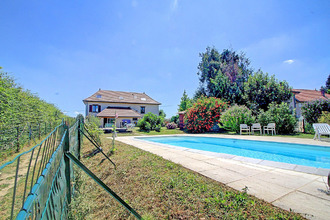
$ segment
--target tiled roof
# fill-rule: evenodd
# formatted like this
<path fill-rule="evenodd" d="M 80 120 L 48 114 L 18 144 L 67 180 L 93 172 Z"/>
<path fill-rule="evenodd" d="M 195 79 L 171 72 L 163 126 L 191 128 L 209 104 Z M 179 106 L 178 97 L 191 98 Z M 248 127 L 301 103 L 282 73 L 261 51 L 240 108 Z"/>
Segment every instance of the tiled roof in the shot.
<path fill-rule="evenodd" d="M 300 89 L 292 89 L 292 91 L 295 95 L 295 98 L 300 102 L 306 102 L 310 101 L 317 100 L 321 99 L 326 100 L 330 99 L 330 94 L 325 93 L 325 96 L 322 96 L 321 91 L 314 90 Z"/>
<path fill-rule="evenodd" d="M 113 108 L 108 108 L 106 109 L 105 109 L 99 113 L 98 112 L 97 117 L 115 117 L 115 114 L 119 115 L 117 116 L 120 117 L 131 117 L 138 118 L 142 117 L 139 113 L 131 109 L 125 109 L 117 108 L 119 109 Z"/>
<path fill-rule="evenodd" d="M 122 103 L 147 104 L 154 104 L 159 105 L 162 104 L 158 102 L 153 99 L 146 94 L 145 93 L 127 92 L 115 91 L 103 90 L 99 90 L 91 96 L 83 100 L 84 102 L 86 101 L 101 102 Z"/>

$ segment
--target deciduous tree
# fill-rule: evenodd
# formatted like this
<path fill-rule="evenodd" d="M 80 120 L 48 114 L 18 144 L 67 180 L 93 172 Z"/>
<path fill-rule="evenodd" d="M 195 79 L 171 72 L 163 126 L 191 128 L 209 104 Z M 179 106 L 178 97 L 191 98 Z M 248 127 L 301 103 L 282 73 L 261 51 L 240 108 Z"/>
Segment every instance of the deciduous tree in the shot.
<path fill-rule="evenodd" d="M 260 69 L 259 71 L 255 73 L 249 77 L 247 82 L 244 83 L 244 100 L 250 109 L 255 111 L 259 109 L 267 110 L 270 103 L 274 102 L 280 104 L 281 102 L 289 100 L 291 96 L 291 89 L 289 85 L 286 81 L 280 81 L 273 76 L 275 75 L 269 76 L 268 73 L 264 74 Z"/>
<path fill-rule="evenodd" d="M 199 97 L 203 95 L 210 97 L 216 97 L 230 102 L 231 103 L 237 103 L 241 104 L 243 100 L 242 98 L 243 88 L 244 83 L 252 72 L 252 69 L 249 67 L 250 63 L 249 59 L 245 57 L 244 53 L 239 54 L 232 50 L 226 49 L 220 54 L 217 49 L 213 48 L 207 47 L 205 53 L 201 53 L 200 56 L 202 59 L 198 66 L 198 73 L 200 82 L 200 86 L 196 92 L 195 97 Z"/>
<path fill-rule="evenodd" d="M 181 100 L 179 106 L 178 111 L 184 111 L 191 107 L 192 105 L 192 101 L 188 96 L 185 90 L 184 89 L 183 97 L 182 95 Z"/>

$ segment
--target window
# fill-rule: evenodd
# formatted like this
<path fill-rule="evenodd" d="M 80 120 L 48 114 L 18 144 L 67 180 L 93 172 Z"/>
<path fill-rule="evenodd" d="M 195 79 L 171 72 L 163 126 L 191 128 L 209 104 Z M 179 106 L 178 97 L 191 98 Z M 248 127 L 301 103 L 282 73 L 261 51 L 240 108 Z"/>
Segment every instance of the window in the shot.
<path fill-rule="evenodd" d="M 99 105 L 90 105 L 89 112 L 95 112 L 93 113 L 97 112 L 96 113 L 101 111 L 101 106 Z"/>
<path fill-rule="evenodd" d="M 141 114 L 145 114 L 145 106 L 141 106 L 141 112 L 140 110 Z"/>
<path fill-rule="evenodd" d="M 137 121 L 138 119 L 137 118 L 133 118 L 133 121 Z"/>
<path fill-rule="evenodd" d="M 97 98 L 101 98 L 102 96 L 98 94 L 96 96 Z"/>
<path fill-rule="evenodd" d="M 107 123 L 111 123 L 114 124 L 115 123 L 115 119 L 113 118 L 106 118 Z"/>

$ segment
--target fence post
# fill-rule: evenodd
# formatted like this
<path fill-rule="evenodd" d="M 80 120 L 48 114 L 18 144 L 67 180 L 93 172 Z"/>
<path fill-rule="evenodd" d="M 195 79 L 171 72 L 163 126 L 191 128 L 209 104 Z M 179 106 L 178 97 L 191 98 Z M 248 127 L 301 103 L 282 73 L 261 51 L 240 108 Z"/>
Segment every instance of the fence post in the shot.
<path fill-rule="evenodd" d="M 69 143 L 70 145 L 69 138 L 69 128 L 67 124 L 65 122 L 64 126 L 65 132 L 64 144 L 63 148 L 65 168 L 65 173 L 67 193 L 67 200 L 69 205 L 71 202 L 71 183 L 70 170 L 71 166 L 70 165 L 70 161 L 69 157 L 67 157 L 65 153 L 68 152 L 69 152 L 70 148 Z"/>
<path fill-rule="evenodd" d="M 81 143 L 81 136 L 80 132 L 81 128 L 81 123 L 82 123 L 79 117 L 78 121 L 77 132 L 78 146 L 78 157 L 79 161 L 81 159 L 80 157 Z"/>
<path fill-rule="evenodd" d="M 19 152 L 19 146 L 20 148 L 19 141 L 19 127 L 20 126 L 16 127 L 17 131 L 17 138 L 16 136 L 17 143 L 17 147 L 16 152 Z"/>
<path fill-rule="evenodd" d="M 29 141 L 31 141 L 32 136 L 31 123 L 29 123 Z"/>
<path fill-rule="evenodd" d="M 40 123 L 38 123 L 38 129 L 39 137 L 39 141 L 41 138 L 41 132 Z"/>

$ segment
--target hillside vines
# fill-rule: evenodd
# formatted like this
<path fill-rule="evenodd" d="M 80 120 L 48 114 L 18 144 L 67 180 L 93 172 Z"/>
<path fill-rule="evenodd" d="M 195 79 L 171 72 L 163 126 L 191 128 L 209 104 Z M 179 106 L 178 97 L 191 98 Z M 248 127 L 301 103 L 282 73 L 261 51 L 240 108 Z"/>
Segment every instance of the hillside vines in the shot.
<path fill-rule="evenodd" d="M 0 154 L 4 151 L 13 151 L 11 150 L 19 151 L 20 146 L 30 139 L 32 135 L 37 136 L 43 135 L 52 130 L 52 128 L 59 124 L 65 115 L 54 105 L 46 102 L 30 91 L 25 89 L 16 83 L 13 77 L 11 77 L 7 72 L 0 71 Z"/>

